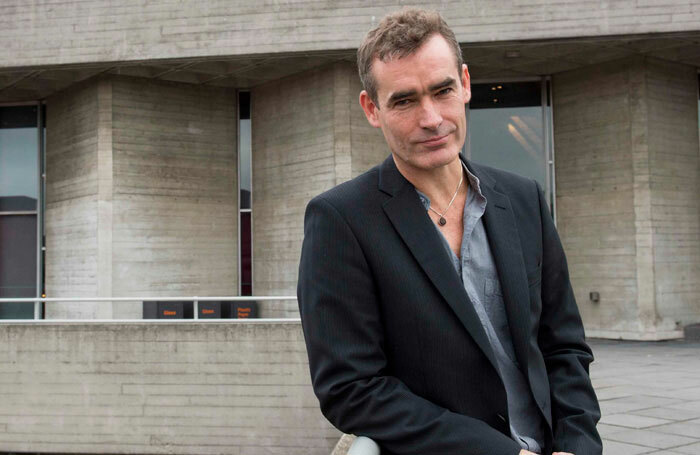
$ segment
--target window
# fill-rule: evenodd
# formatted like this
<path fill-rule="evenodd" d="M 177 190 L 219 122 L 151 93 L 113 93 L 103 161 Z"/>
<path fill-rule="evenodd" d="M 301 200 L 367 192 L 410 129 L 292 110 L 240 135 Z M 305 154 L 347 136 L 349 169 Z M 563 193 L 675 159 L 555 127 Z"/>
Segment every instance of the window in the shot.
<path fill-rule="evenodd" d="M 472 99 L 468 106 L 468 127 L 469 131 L 466 156 L 477 162 L 516 173 L 537 180 L 546 192 L 547 197 L 553 212 L 553 150 L 551 136 L 551 128 L 550 85 L 547 79 L 533 81 L 478 83 L 472 84 Z"/>
<path fill-rule="evenodd" d="M 251 97 L 249 92 L 242 92 L 238 94 L 239 127 L 238 132 L 239 206 L 239 289 L 240 295 L 245 296 L 253 295 L 252 282 L 252 150 L 251 143 L 252 139 L 251 132 Z"/>
<path fill-rule="evenodd" d="M 25 297 L 37 297 L 42 291 L 42 249 L 39 243 L 42 238 L 41 214 L 43 213 L 43 183 L 40 170 L 43 162 L 44 125 L 43 108 L 38 104 L 19 106 L 0 106 L 0 298 Z M 23 303 L 0 303 L 0 319 L 33 319 L 35 314 L 34 305 Z"/>

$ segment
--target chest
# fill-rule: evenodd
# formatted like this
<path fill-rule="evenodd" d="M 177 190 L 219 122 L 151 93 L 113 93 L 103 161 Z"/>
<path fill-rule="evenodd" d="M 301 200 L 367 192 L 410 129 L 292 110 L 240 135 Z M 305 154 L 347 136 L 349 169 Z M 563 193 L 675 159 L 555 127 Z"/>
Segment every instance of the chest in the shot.
<path fill-rule="evenodd" d="M 461 249 L 464 231 L 464 218 L 465 203 L 467 196 L 466 192 L 455 200 L 453 205 L 448 212 L 443 215 L 447 222 L 443 225 L 439 224 L 440 216 L 432 211 L 427 211 L 432 221 L 436 225 L 447 241 L 451 249 L 458 258 L 461 257 Z"/>

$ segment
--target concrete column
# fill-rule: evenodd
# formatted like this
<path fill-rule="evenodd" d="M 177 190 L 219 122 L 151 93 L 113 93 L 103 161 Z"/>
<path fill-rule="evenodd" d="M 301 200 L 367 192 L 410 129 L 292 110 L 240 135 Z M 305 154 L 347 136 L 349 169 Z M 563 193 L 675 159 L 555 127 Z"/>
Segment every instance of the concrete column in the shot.
<path fill-rule="evenodd" d="M 231 90 L 113 76 L 53 96 L 47 102 L 47 293 L 49 297 L 96 296 L 203 296 L 237 294 L 237 173 L 235 93 Z M 141 318 L 141 303 L 111 304 L 50 304 L 47 309 L 48 318 Z"/>
<path fill-rule="evenodd" d="M 98 273 L 99 253 L 97 232 L 98 228 L 98 123 L 99 101 L 105 97 L 98 97 L 98 83 L 93 83 L 56 94 L 47 100 L 46 207 L 45 231 L 46 236 L 45 286 L 49 297 L 90 297 L 99 295 Z M 96 318 L 101 315 L 98 307 L 94 305 L 64 303 L 66 304 L 46 304 L 46 318 Z"/>
<path fill-rule="evenodd" d="M 615 338 L 640 339 L 662 339 L 682 336 L 681 326 L 698 321 L 700 312 L 700 202 L 700 174 L 697 108 L 697 80 L 694 68 L 643 57 L 635 57 L 558 74 L 553 77 L 554 125 L 556 160 L 558 227 L 568 256 L 572 280 L 588 335 Z M 600 302 L 594 303 L 589 298 L 589 292 L 600 292 Z"/>
<path fill-rule="evenodd" d="M 648 124 L 648 136 L 650 169 L 651 209 L 654 240 L 655 298 L 658 315 L 661 320 L 668 320 L 681 326 L 700 322 L 700 151 L 698 135 L 698 80 L 696 68 L 649 58 L 647 62 Z"/>
<path fill-rule="evenodd" d="M 238 295 L 238 238 L 236 104 L 234 90 L 144 80 L 126 77 L 113 79 L 114 115 L 113 139 L 114 179 L 114 295 L 211 296 Z M 139 304 L 130 307 L 121 304 L 118 316 L 125 317 L 139 312 Z"/>
<path fill-rule="evenodd" d="M 253 186 L 253 294 L 258 295 L 295 295 L 299 260 L 303 235 L 303 216 L 306 205 L 312 197 L 379 164 L 389 153 L 381 133 L 367 124 L 358 102 L 361 85 L 354 65 L 342 62 L 312 70 L 256 87 L 252 94 Z M 268 317 L 299 316 L 296 302 L 264 304 L 261 314 Z"/>

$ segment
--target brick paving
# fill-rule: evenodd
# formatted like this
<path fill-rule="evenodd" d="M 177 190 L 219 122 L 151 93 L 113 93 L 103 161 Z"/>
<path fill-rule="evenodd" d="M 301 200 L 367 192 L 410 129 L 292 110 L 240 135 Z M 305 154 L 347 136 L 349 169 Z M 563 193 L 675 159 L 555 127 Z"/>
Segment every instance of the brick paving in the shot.
<path fill-rule="evenodd" d="M 700 342 L 671 341 L 661 342 L 644 342 L 589 340 L 597 360 L 591 365 L 591 376 L 601 405 L 602 417 L 598 427 L 604 442 L 604 455 L 636 455 L 645 454 L 700 455 Z"/>

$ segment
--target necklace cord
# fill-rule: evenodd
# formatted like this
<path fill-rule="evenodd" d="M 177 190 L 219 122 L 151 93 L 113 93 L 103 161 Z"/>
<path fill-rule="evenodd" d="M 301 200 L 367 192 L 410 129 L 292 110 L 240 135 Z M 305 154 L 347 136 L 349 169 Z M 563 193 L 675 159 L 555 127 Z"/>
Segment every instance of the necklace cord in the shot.
<path fill-rule="evenodd" d="M 450 208 L 454 201 L 458 193 L 460 188 L 463 181 L 464 173 L 464 169 L 459 169 L 462 171 L 458 185 L 446 209 L 441 213 L 436 210 L 431 206 L 428 208 L 435 213 L 440 216 L 439 225 L 444 226 L 447 222 L 444 216 Z"/>

